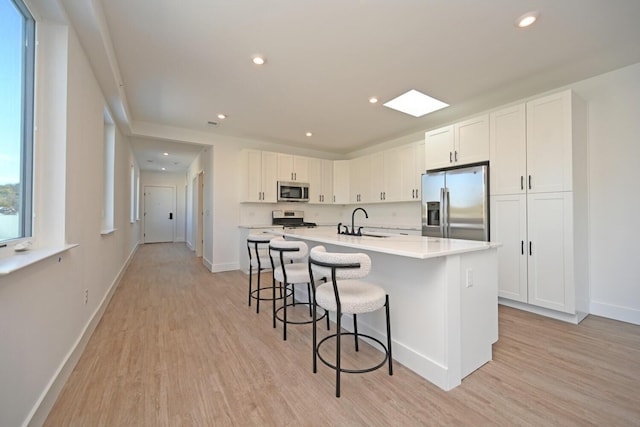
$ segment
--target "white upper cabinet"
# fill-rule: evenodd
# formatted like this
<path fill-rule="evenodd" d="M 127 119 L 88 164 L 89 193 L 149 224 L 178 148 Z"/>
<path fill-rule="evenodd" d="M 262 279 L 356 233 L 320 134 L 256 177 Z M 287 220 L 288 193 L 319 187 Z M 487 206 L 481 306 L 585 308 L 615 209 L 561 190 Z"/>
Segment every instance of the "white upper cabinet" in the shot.
<path fill-rule="evenodd" d="M 425 137 L 425 161 L 427 170 L 436 169 L 480 162 L 489 160 L 489 116 L 485 114 L 456 124 L 426 132 Z"/>
<path fill-rule="evenodd" d="M 376 203 L 410 201 L 420 200 L 421 174 L 425 172 L 424 161 L 424 141 L 418 142 L 378 152 L 351 160 L 350 176 L 351 194 L 351 203 Z"/>
<path fill-rule="evenodd" d="M 529 191 L 535 193 L 561 191 L 572 191 L 572 94 L 569 90 L 559 93 L 544 97 L 527 103 L 527 187 Z"/>
<path fill-rule="evenodd" d="M 308 163 L 309 203 L 318 204 L 329 204 L 333 203 L 333 162 L 329 160 L 309 158 Z"/>
<path fill-rule="evenodd" d="M 491 173 L 491 194 L 539 193 L 565 191 L 572 191 L 574 187 L 574 175 L 583 176 L 586 166 L 586 153 L 584 146 L 586 139 L 583 129 L 586 129 L 585 114 L 585 104 L 569 91 L 565 91 L 491 113 L 490 117 Z"/>
<path fill-rule="evenodd" d="M 253 150 L 243 150 L 241 154 L 242 173 L 241 176 L 243 181 L 242 186 L 242 193 L 241 200 L 244 202 L 277 203 L 277 155 L 276 153 Z"/>
<path fill-rule="evenodd" d="M 421 200 L 421 196 L 420 192 L 421 186 L 421 176 L 425 171 L 425 141 L 420 141 L 415 143 L 406 145 L 399 148 L 399 164 L 400 169 L 397 176 L 401 177 L 401 194 L 398 201 L 412 201 Z"/>
<path fill-rule="evenodd" d="M 450 166 L 453 164 L 454 138 L 454 125 L 444 127 L 426 132 L 425 137 L 425 159 L 426 169 L 436 169 Z"/>
<path fill-rule="evenodd" d="M 277 156 L 278 170 L 278 181 L 289 181 L 308 182 L 309 178 L 308 173 L 308 158 L 306 157 L 292 155 L 279 153 Z"/>
<path fill-rule="evenodd" d="M 339 160 L 333 162 L 333 203 L 338 204 L 348 204 L 350 201 L 350 180 L 349 176 L 350 172 L 350 160 Z"/>
<path fill-rule="evenodd" d="M 527 160 L 526 149 L 526 111 L 525 104 L 521 104 L 490 113 L 490 194 L 518 194 L 526 192 L 525 185 Z"/>
<path fill-rule="evenodd" d="M 349 176 L 350 186 L 350 203 L 360 203 L 378 201 L 372 197 L 372 182 L 371 184 L 372 164 L 371 155 L 367 155 L 350 160 L 350 172 Z"/>

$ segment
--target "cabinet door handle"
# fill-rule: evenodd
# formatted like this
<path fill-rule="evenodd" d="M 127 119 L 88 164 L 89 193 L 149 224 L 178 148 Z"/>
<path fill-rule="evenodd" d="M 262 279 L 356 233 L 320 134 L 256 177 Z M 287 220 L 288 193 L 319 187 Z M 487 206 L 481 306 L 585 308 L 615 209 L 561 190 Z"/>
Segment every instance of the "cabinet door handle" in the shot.
<path fill-rule="evenodd" d="M 522 239 L 521 244 L 521 255 L 524 255 L 524 242 Z"/>
<path fill-rule="evenodd" d="M 413 189 L 412 192 L 412 199 L 415 198 L 415 189 Z"/>
<path fill-rule="evenodd" d="M 532 243 L 530 240 L 529 245 L 529 254 L 531 257 L 532 253 Z"/>
<path fill-rule="evenodd" d="M 528 187 L 531 191 L 532 187 L 532 177 L 530 174 L 528 177 Z"/>
<path fill-rule="evenodd" d="M 452 157 L 452 153 L 450 150 L 450 163 L 453 163 Z"/>
<path fill-rule="evenodd" d="M 458 160 L 458 155 L 457 151 L 458 150 L 454 151 L 454 159 L 456 163 Z"/>
<path fill-rule="evenodd" d="M 524 190 L 524 176 L 521 176 L 520 185 L 521 183 L 521 190 Z"/>

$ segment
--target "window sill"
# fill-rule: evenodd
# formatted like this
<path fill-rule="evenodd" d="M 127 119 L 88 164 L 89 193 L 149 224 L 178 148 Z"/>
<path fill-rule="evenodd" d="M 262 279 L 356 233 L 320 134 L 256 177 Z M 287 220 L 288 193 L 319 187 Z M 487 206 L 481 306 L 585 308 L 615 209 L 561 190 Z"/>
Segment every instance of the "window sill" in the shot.
<path fill-rule="evenodd" d="M 36 249 L 31 249 L 21 252 L 14 252 L 14 254 L 1 258 L 0 259 L 0 276 L 4 276 L 56 255 L 69 250 L 79 245 L 77 244 L 65 244 L 65 245 Z"/>
<path fill-rule="evenodd" d="M 100 234 L 103 236 L 105 236 L 113 233 L 118 230 L 116 229 L 118 228 L 109 228 L 111 229 L 107 229 L 101 230 Z"/>

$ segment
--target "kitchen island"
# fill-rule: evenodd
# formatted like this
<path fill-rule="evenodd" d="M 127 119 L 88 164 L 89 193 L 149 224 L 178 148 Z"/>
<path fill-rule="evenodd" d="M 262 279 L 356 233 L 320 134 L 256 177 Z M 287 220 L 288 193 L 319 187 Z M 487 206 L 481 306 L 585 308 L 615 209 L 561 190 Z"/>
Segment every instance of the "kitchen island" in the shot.
<path fill-rule="evenodd" d="M 391 327 L 394 359 L 444 390 L 449 390 L 461 384 L 462 379 L 492 359 L 492 344 L 498 340 L 497 255 L 497 243 L 377 233 L 363 236 L 338 235 L 335 228 L 322 227 L 313 229 L 290 229 L 275 232 L 288 238 L 306 241 L 311 247 L 322 244 L 331 252 L 365 252 L 372 258 L 372 268 L 367 280 L 382 286 L 390 296 Z M 375 312 L 359 316 L 359 330 L 385 341 L 384 314 Z M 352 331 L 352 316 L 344 316 L 342 326 Z"/>

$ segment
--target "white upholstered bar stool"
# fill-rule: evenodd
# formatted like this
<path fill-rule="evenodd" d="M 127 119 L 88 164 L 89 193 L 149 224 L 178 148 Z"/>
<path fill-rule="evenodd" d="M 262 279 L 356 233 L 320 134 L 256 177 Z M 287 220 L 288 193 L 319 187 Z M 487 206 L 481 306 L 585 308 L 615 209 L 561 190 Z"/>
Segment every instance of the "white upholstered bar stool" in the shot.
<path fill-rule="evenodd" d="M 276 328 L 276 319 L 283 323 L 283 340 L 287 340 L 287 324 L 308 324 L 313 322 L 312 317 L 312 291 L 310 275 L 307 261 L 308 251 L 308 247 L 306 243 L 301 241 L 290 241 L 280 237 L 271 240 L 269 244 L 269 250 L 273 275 L 273 295 L 275 296 L 276 281 L 280 282 L 284 292 L 284 298 L 282 306 L 276 309 L 275 298 L 273 302 L 273 327 Z M 295 292 L 295 285 L 302 284 L 307 285 L 307 291 L 308 299 L 306 303 L 297 303 L 308 306 L 309 314 L 309 320 L 290 320 L 287 316 L 287 307 L 296 305 Z M 329 327 L 328 313 L 325 311 L 323 315 L 317 320 L 327 317 L 327 327 Z M 287 300 L 290 294 L 293 300 L 290 304 Z M 283 317 L 278 316 L 282 311 Z M 316 276 L 317 281 L 321 280 Z"/>
<path fill-rule="evenodd" d="M 389 375 L 393 375 L 392 362 L 390 321 L 389 310 L 389 298 L 384 289 L 375 284 L 360 280 L 369 274 L 371 267 L 371 261 L 369 256 L 363 253 L 333 253 L 327 252 L 324 246 L 316 246 L 310 251 L 309 260 L 309 269 L 311 273 L 312 287 L 315 283 L 313 278 L 320 275 L 329 278 L 328 282 L 315 287 L 312 318 L 315 319 L 315 313 L 317 306 L 329 311 L 336 311 L 337 332 L 324 338 L 317 343 L 316 321 L 313 326 L 313 372 L 317 373 L 317 358 L 336 371 L 336 397 L 340 397 L 340 372 L 353 373 L 362 373 L 374 371 L 388 362 Z M 355 350 L 359 352 L 358 337 L 364 337 L 380 347 L 384 355 L 383 361 L 374 366 L 361 369 L 346 369 L 341 367 L 341 339 L 342 335 L 353 335 L 355 342 Z M 385 307 L 387 344 L 369 335 L 357 333 L 357 315 L 376 311 Z M 336 353 L 335 364 L 323 358 L 319 351 L 321 346 L 330 339 L 336 339 Z M 341 318 L 343 314 L 353 314 L 354 332 L 341 332 Z"/>
<path fill-rule="evenodd" d="M 272 296 L 266 297 L 261 295 L 261 292 L 272 287 L 261 287 L 261 272 L 271 267 L 271 263 L 268 249 L 269 243 L 275 236 L 264 234 L 250 234 L 247 238 L 247 246 L 249 257 L 249 282 L 248 305 L 251 306 L 251 300 L 256 299 L 256 313 L 259 313 L 260 300 L 273 300 Z M 253 268 L 257 269 L 257 288 L 253 289 L 252 284 Z"/>

